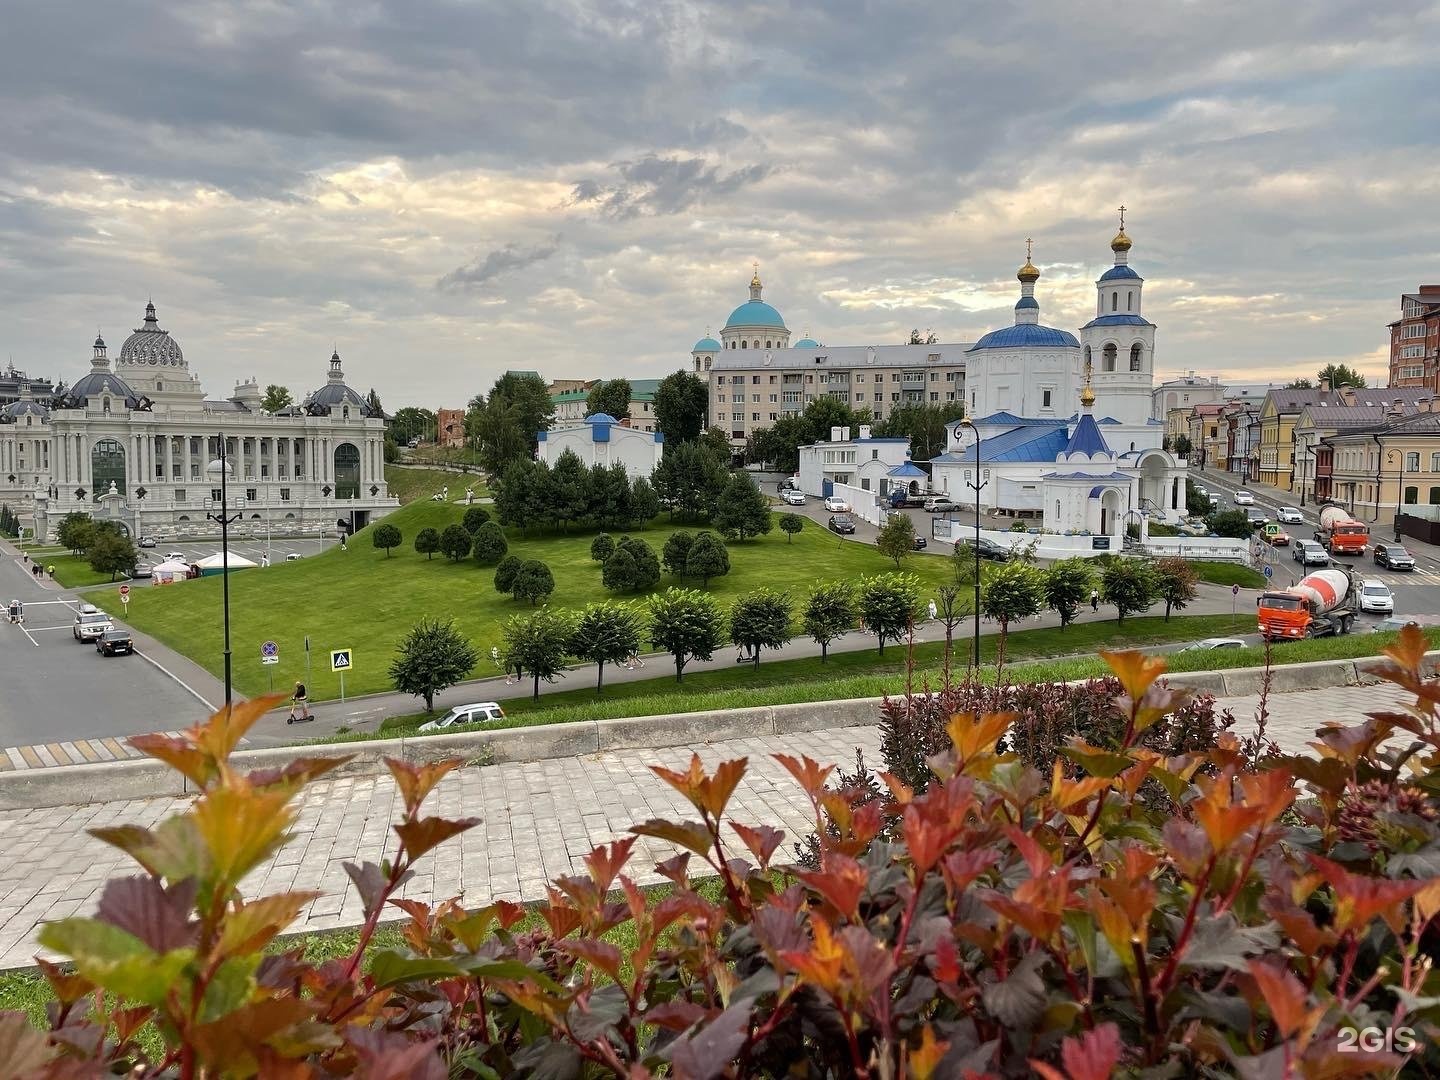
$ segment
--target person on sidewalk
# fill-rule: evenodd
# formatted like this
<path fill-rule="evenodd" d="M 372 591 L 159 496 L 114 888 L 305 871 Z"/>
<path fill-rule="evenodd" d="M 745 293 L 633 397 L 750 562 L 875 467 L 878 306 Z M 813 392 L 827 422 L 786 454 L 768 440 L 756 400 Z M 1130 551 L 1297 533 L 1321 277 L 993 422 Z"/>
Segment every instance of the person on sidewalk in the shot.
<path fill-rule="evenodd" d="M 933 597 L 928 604 L 928 621 L 933 623 L 937 620 L 938 612 L 937 605 Z"/>
<path fill-rule="evenodd" d="M 1098 590 L 1092 588 L 1090 599 L 1092 606 L 1092 611 L 1098 612 L 1099 598 Z"/>
<path fill-rule="evenodd" d="M 287 718 L 287 725 L 297 722 L 296 710 L 300 712 L 299 721 L 304 722 L 314 719 L 308 708 L 308 698 L 307 689 L 303 683 L 297 680 L 292 695 L 292 701 L 289 714 Z"/>

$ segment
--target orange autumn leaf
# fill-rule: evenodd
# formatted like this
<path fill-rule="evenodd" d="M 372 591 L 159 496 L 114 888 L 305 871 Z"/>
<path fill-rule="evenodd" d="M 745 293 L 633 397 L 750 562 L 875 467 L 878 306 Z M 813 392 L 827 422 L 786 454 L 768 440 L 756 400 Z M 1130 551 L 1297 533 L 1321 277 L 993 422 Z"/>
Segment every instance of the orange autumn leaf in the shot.
<path fill-rule="evenodd" d="M 1401 630 L 1394 641 L 1383 649 L 1383 653 L 1390 658 L 1406 672 L 1417 674 L 1422 671 L 1424 656 L 1428 648 L 1428 642 L 1418 626 L 1413 623 L 1408 623 Z"/>
<path fill-rule="evenodd" d="M 716 818 L 722 815 L 725 807 L 748 766 L 748 757 L 720 763 L 712 776 L 705 772 L 698 754 L 693 753 L 688 769 L 682 772 L 658 766 L 650 766 L 652 772 L 680 792 L 697 810 Z"/>
<path fill-rule="evenodd" d="M 1251 958 L 1246 961 L 1282 1038 L 1288 1040 L 1299 1032 L 1303 1046 L 1324 1011 L 1324 1006 L 1309 1008 L 1305 989 L 1293 973 L 1266 960 Z"/>
<path fill-rule="evenodd" d="M 838 989 L 846 955 L 844 948 L 832 933 L 829 925 L 823 918 L 815 917 L 812 921 L 814 940 L 807 950 L 787 950 L 780 953 L 780 959 L 793 969 L 802 979 L 832 994 Z"/>
<path fill-rule="evenodd" d="M 1215 779 L 1203 778 L 1198 782 L 1203 794 L 1192 805 L 1192 812 L 1206 834 L 1215 853 L 1222 853 L 1251 827 L 1261 822 L 1264 814 L 1264 808 L 1231 803 L 1231 779 L 1227 774 Z"/>
<path fill-rule="evenodd" d="M 1400 909 L 1404 902 L 1432 885 L 1436 879 L 1386 879 L 1351 873 L 1338 863 L 1312 854 L 1310 860 L 1324 875 L 1335 894 L 1335 912 L 1333 926 L 1336 932 L 1342 934 L 1350 930 L 1363 931 L 1376 916 L 1381 917 L 1393 930 L 1401 926 Z"/>
<path fill-rule="evenodd" d="M 951 717 L 946 729 L 952 744 L 963 762 L 981 754 L 993 752 L 999 739 L 1003 736 L 1015 719 L 1015 713 L 972 714 L 958 713 Z"/>
<path fill-rule="evenodd" d="M 1063 812 L 1074 806 L 1088 802 L 1095 795 L 1111 787 L 1111 780 L 1101 777 L 1084 777 L 1078 780 L 1070 780 L 1065 777 L 1061 763 L 1058 759 L 1054 765 L 1052 775 L 1051 801 L 1055 807 Z"/>
<path fill-rule="evenodd" d="M 925 1024 L 922 1029 L 920 1046 L 909 1051 L 907 1067 L 905 1073 L 916 1080 L 927 1080 L 934 1075 L 936 1070 L 949 1048 L 950 1042 L 943 1040 L 937 1040 L 931 1025 Z"/>
<path fill-rule="evenodd" d="M 1151 656 L 1137 650 L 1111 651 L 1101 650 L 1099 654 L 1120 682 L 1126 693 L 1134 701 L 1139 701 L 1155 681 L 1166 669 L 1164 657 Z"/>
<path fill-rule="evenodd" d="M 791 755 L 783 754 L 774 754 L 774 759 L 782 765 L 796 780 L 811 798 L 817 797 L 822 790 L 829 775 L 834 770 L 834 765 L 821 766 L 807 755 L 798 760 Z"/>
<path fill-rule="evenodd" d="M 795 876 L 819 894 L 846 918 L 859 921 L 858 903 L 868 881 L 868 873 L 857 861 L 845 855 L 834 852 L 826 852 L 820 871 L 795 870 Z"/>
<path fill-rule="evenodd" d="M 463 764 L 463 760 L 457 758 L 419 765 L 386 756 L 384 761 L 401 793 L 406 810 L 413 814 L 443 777 Z"/>

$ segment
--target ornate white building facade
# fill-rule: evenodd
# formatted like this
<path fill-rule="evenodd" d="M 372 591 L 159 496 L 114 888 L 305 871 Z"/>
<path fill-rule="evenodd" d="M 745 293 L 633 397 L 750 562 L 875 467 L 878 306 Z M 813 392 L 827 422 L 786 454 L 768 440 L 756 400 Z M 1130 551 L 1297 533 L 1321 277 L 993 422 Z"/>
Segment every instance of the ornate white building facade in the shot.
<path fill-rule="evenodd" d="M 95 340 L 89 371 L 59 396 L 40 402 L 22 386 L 18 399 L 0 410 L 0 503 L 8 504 L 43 539 L 66 513 L 80 511 L 118 522 L 134 535 L 209 535 L 219 530 L 206 516 L 219 511 L 220 483 L 209 472 L 224 439 L 230 512 L 243 515 L 238 531 L 336 529 L 341 520 L 358 529 L 399 506 L 386 487 L 383 465 L 384 418 L 373 411 L 364 397 L 346 384 L 338 352 L 332 354 L 325 382 L 299 404 L 269 415 L 260 409 L 261 393 L 254 380 L 240 383 L 228 400 L 207 400 L 177 341 L 159 326 L 153 304 L 147 304 L 144 324 L 128 337 L 113 363 L 102 337 Z"/>

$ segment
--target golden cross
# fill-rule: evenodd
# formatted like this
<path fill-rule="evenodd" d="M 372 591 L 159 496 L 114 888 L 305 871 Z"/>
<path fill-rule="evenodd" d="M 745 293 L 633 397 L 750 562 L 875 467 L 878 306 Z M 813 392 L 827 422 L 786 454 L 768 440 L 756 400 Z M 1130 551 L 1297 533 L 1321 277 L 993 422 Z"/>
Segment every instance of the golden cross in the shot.
<path fill-rule="evenodd" d="M 1127 208 L 1123 205 L 1119 206 L 1120 220 L 1120 228 L 1122 232 L 1125 226 L 1124 217 Z"/>
<path fill-rule="evenodd" d="M 1027 263 L 1031 262 L 1033 240 L 1027 237 L 1026 241 L 1027 247 Z"/>

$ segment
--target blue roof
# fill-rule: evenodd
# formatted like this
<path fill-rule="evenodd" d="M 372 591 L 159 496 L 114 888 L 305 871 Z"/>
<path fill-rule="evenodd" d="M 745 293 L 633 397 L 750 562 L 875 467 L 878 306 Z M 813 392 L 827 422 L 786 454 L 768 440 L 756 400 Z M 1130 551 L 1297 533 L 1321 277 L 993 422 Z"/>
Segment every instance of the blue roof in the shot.
<path fill-rule="evenodd" d="M 1023 347 L 1078 347 L 1078 340 L 1068 332 L 1036 324 L 1019 324 L 987 333 L 967 351 L 972 352 L 984 349 Z"/>
<path fill-rule="evenodd" d="M 895 467 L 890 470 L 887 475 L 892 477 L 913 478 L 923 478 L 927 476 L 925 472 L 912 463 L 907 461 L 901 465 Z"/>
<path fill-rule="evenodd" d="M 1067 454 L 1081 453 L 1092 456 L 1098 453 L 1109 454 L 1109 448 L 1092 415 L 1087 412 L 1081 417 L 1064 449 Z"/>
<path fill-rule="evenodd" d="M 797 342 L 793 347 L 796 348 L 817 348 L 821 347 L 819 343 L 812 338 L 806 337 Z"/>
<path fill-rule="evenodd" d="M 1001 410 L 988 416 L 972 421 L 976 426 L 983 425 L 1029 425 L 1033 426 L 1048 425 L 1064 425 L 1066 421 L 1055 418 L 1023 418 L 1007 411 Z"/>
<path fill-rule="evenodd" d="M 584 418 L 584 422 L 588 424 L 602 424 L 615 425 L 620 422 L 609 414 L 603 412 L 590 414 Z"/>
<path fill-rule="evenodd" d="M 712 337 L 708 336 L 699 340 L 692 349 L 692 352 L 717 352 L 721 351 L 721 344 Z"/>
<path fill-rule="evenodd" d="M 1115 265 L 1100 276 L 1099 281 L 1103 282 L 1123 279 L 1144 280 L 1134 269 L 1127 265 Z"/>
<path fill-rule="evenodd" d="M 777 310 L 765 302 L 757 300 L 750 300 L 734 309 L 725 324 L 727 328 L 745 326 L 764 326 L 785 329 L 785 324 Z"/>
<path fill-rule="evenodd" d="M 1053 463 L 1057 455 L 1066 448 L 1065 428 L 1047 425 L 1042 427 L 1022 427 L 982 440 L 979 444 L 980 462 L 1006 462 Z M 963 452 L 945 454 L 931 459 L 932 462 L 966 464 L 975 462 L 975 449 Z"/>
<path fill-rule="evenodd" d="M 1033 297 L 1028 297 L 1022 296 L 1015 304 L 1015 310 L 1030 309 L 1038 310 L 1039 306 L 1038 301 Z"/>
<path fill-rule="evenodd" d="M 1116 326 L 1122 325 L 1141 326 L 1149 326 L 1154 325 L 1140 316 L 1131 314 L 1107 314 L 1091 320 L 1085 327 Z"/>

